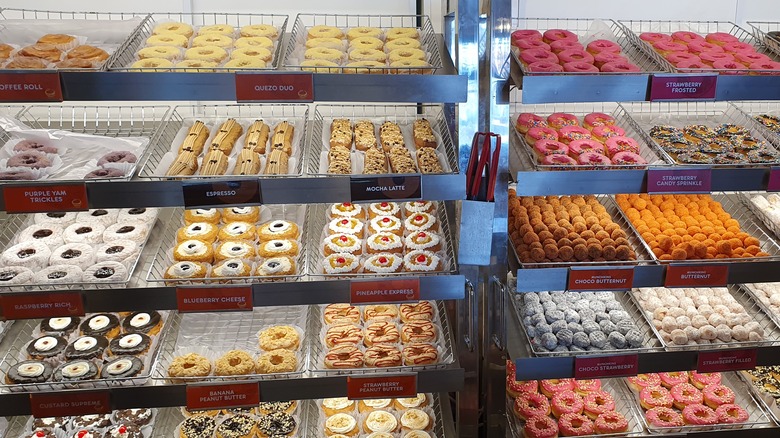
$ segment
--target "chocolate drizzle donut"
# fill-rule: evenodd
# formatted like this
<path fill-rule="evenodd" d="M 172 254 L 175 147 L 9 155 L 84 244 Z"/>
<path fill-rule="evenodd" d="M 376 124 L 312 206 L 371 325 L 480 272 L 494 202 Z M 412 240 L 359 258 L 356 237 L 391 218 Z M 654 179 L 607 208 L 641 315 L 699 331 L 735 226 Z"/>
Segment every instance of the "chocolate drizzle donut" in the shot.
<path fill-rule="evenodd" d="M 161 315 L 156 311 L 152 311 L 148 312 L 135 312 L 124 318 L 122 322 L 122 328 L 125 333 L 144 333 L 152 335 L 157 333 L 159 330 L 159 326 L 161 323 Z"/>
<path fill-rule="evenodd" d="M 124 378 L 133 377 L 139 374 L 143 368 L 143 364 L 141 360 L 133 356 L 120 356 L 113 358 L 104 364 L 101 370 L 101 378 Z"/>
<path fill-rule="evenodd" d="M 41 360 L 57 356 L 65 350 L 68 342 L 63 338 L 59 336 L 44 335 L 30 342 L 26 348 L 27 353 L 30 359 L 37 360 Z"/>
<path fill-rule="evenodd" d="M 51 376 L 53 371 L 51 366 L 45 362 L 36 360 L 30 360 L 26 361 L 20 362 L 10 367 L 5 378 L 6 383 L 11 384 L 29 384 L 42 383 L 48 380 Z"/>
<path fill-rule="evenodd" d="M 203 415 L 197 415 L 188 418 L 181 423 L 180 428 L 180 438 L 211 438 L 213 433 L 216 428 L 216 420 L 211 417 Z"/>
<path fill-rule="evenodd" d="M 292 434 L 296 427 L 296 421 L 292 416 L 284 412 L 272 412 L 269 414 L 261 417 L 257 426 L 259 431 L 266 436 L 270 436 L 279 435 L 284 436 Z"/>
<path fill-rule="evenodd" d="M 91 359 L 100 357 L 105 349 L 108 345 L 108 340 L 102 336 L 81 336 L 66 347 L 65 352 L 65 356 L 67 360 L 86 359 Z"/>
<path fill-rule="evenodd" d="M 123 410 L 118 410 L 114 411 L 114 416 L 117 423 L 133 424 L 141 426 L 148 424 L 151 421 L 153 413 L 151 409 L 125 409 Z"/>
<path fill-rule="evenodd" d="M 217 436 L 225 438 L 242 438 L 252 436 L 257 422 L 253 417 L 245 414 L 240 414 L 224 419 L 217 427 Z"/>
<path fill-rule="evenodd" d="M 149 349 L 151 345 L 151 338 L 145 334 L 141 333 L 129 333 L 113 339 L 109 344 L 108 350 L 110 355 L 138 355 L 146 353 Z"/>
<path fill-rule="evenodd" d="M 103 428 L 109 426 L 111 422 L 110 414 L 95 414 L 91 415 L 85 415 L 73 417 L 71 419 L 73 429 L 96 428 Z"/>
<path fill-rule="evenodd" d="M 76 360 L 63 363 L 55 369 L 53 375 L 55 381 L 66 382 L 75 382 L 89 380 L 93 379 L 97 376 L 98 372 L 96 365 L 89 361 L 83 360 Z"/>

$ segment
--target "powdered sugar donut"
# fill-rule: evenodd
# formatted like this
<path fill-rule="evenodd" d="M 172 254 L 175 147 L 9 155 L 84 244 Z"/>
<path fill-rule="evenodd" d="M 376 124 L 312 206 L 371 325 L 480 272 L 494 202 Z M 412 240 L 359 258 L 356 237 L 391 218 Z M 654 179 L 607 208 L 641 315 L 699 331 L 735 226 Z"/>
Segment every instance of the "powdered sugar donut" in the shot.
<path fill-rule="evenodd" d="M 45 268 L 37 272 L 34 277 L 34 282 L 37 284 L 64 284 L 77 283 L 82 281 L 83 273 L 82 269 L 77 266 L 71 265 L 54 265 Z"/>
<path fill-rule="evenodd" d="M 103 234 L 105 227 L 98 222 L 80 222 L 82 221 L 69 225 L 64 231 L 64 239 L 66 243 L 98 243 L 102 242 Z"/>
<path fill-rule="evenodd" d="M 0 259 L 1 265 L 10 266 L 22 266 L 32 270 L 36 270 L 46 266 L 51 255 L 51 250 L 47 245 L 41 242 L 31 241 L 33 242 L 23 242 L 12 246 L 4 251 Z"/>
<path fill-rule="evenodd" d="M 95 259 L 97 262 L 112 261 L 122 262 L 136 255 L 139 249 L 139 245 L 135 241 L 129 240 L 115 240 L 104 244 L 97 248 L 95 252 Z"/>
<path fill-rule="evenodd" d="M 33 271 L 25 267 L 19 266 L 6 266 L 1 268 L 0 269 L 0 286 L 13 286 L 28 283 L 33 277 Z"/>
<path fill-rule="evenodd" d="M 58 247 L 52 251 L 49 261 L 49 265 L 70 265 L 77 266 L 83 270 L 93 263 L 93 259 L 94 251 L 91 245 L 83 243 L 69 243 Z"/>
<path fill-rule="evenodd" d="M 19 242 L 26 242 L 35 241 L 43 243 L 51 247 L 55 248 L 65 243 L 62 237 L 63 229 L 61 226 L 54 224 L 35 224 L 26 228 L 19 233 L 17 240 Z"/>
<path fill-rule="evenodd" d="M 125 208 L 120 210 L 117 219 L 118 222 L 131 221 L 138 221 L 150 224 L 154 222 L 158 216 L 159 210 L 158 208 Z"/>
<path fill-rule="evenodd" d="M 52 223 L 57 224 L 63 227 L 66 227 L 71 224 L 76 220 L 77 214 L 72 212 L 52 212 L 48 213 L 36 213 L 34 216 L 34 222 L 37 224 L 48 223 Z"/>
<path fill-rule="evenodd" d="M 106 283 L 111 282 L 120 282 L 126 280 L 128 273 L 127 268 L 122 263 L 111 261 L 104 262 L 101 262 L 94 265 L 84 271 L 83 281 L 88 282 Z"/>
<path fill-rule="evenodd" d="M 142 222 L 138 221 L 134 222 L 117 223 L 106 228 L 102 236 L 104 242 L 112 242 L 120 240 L 130 240 L 139 243 L 143 242 L 146 238 L 148 231 L 148 226 Z"/>
<path fill-rule="evenodd" d="M 76 221 L 85 222 L 98 222 L 105 226 L 108 226 L 116 222 L 119 212 L 117 209 L 95 209 L 90 211 L 80 212 L 77 214 Z"/>

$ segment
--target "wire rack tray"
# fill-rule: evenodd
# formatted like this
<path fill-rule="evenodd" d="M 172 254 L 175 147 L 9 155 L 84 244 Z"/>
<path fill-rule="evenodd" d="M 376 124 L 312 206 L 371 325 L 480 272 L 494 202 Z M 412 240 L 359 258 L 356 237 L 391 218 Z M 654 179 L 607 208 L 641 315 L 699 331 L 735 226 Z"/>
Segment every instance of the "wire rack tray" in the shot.
<path fill-rule="evenodd" d="M 270 178 L 296 176 L 301 176 L 303 169 L 304 153 L 303 149 L 309 134 L 308 105 L 294 105 L 276 104 L 274 105 L 215 105 L 177 106 L 172 109 L 168 117 L 160 122 L 160 127 L 152 141 L 152 145 L 139 173 L 139 177 L 159 180 L 164 179 L 187 179 L 210 178 L 202 175 L 168 177 L 164 176 L 167 169 L 160 165 L 167 159 L 170 161 L 173 150 L 177 150 L 179 145 L 174 143 L 179 136 L 181 131 L 197 119 L 206 123 L 223 120 L 229 118 L 234 118 L 246 125 L 257 119 L 289 120 L 294 126 L 296 133 L 294 138 L 300 138 L 299 142 L 293 145 L 293 157 L 297 159 L 295 167 L 290 169 L 290 173 L 282 175 L 258 175 L 262 178 Z M 234 149 L 241 150 L 243 138 L 236 142 Z"/>
<path fill-rule="evenodd" d="M 774 423 L 776 424 L 780 423 L 780 409 L 774 396 L 767 392 L 763 391 L 761 387 L 765 385 L 771 387 L 771 384 L 765 383 L 759 379 L 753 381 L 752 376 L 746 371 L 741 371 L 737 373 L 740 379 L 750 388 L 751 394 L 755 400 L 757 400 L 764 411 L 768 413 Z"/>
<path fill-rule="evenodd" d="M 663 67 L 636 47 L 627 34 L 625 28 L 617 22 L 607 19 L 582 18 L 574 19 L 552 18 L 527 18 L 521 19 L 513 18 L 511 24 L 513 30 L 523 29 L 544 31 L 559 28 L 574 32 L 579 38 L 579 42 L 585 46 L 591 41 L 599 39 L 607 39 L 620 45 L 622 54 L 632 63 L 640 68 L 642 72 L 600 72 L 596 73 L 564 72 L 530 72 L 520 60 L 517 49 L 513 48 L 512 57 L 519 67 L 524 75 L 627 75 L 634 75 L 649 72 L 660 72 L 664 71 Z"/>
<path fill-rule="evenodd" d="M 615 103 L 564 103 L 562 104 L 538 104 L 530 105 L 512 104 L 512 115 L 510 120 L 514 123 L 520 113 L 533 113 L 543 117 L 558 112 L 571 113 L 581 119 L 589 113 L 599 112 L 608 114 L 615 118 L 616 125 L 625 130 L 625 136 L 635 139 L 640 144 L 640 154 L 651 166 L 669 165 L 668 157 L 658 148 L 654 142 L 647 142 L 646 138 L 637 130 L 624 109 Z M 514 135 L 513 139 L 519 142 L 520 148 L 527 157 L 527 162 L 532 163 L 534 170 L 548 171 L 553 170 L 574 170 L 589 169 L 593 166 L 560 166 L 539 164 L 537 159 L 533 152 L 533 148 L 519 131 L 513 129 Z M 611 164 L 598 169 L 635 169 L 646 168 L 646 165 L 617 165 Z"/>
<path fill-rule="evenodd" d="M 780 106 L 775 102 L 749 101 L 742 101 L 738 102 L 730 102 L 730 104 L 734 106 L 748 117 L 757 122 L 755 124 L 758 128 L 769 141 L 776 146 L 780 146 L 780 130 L 774 131 L 770 129 L 762 123 L 756 120 L 757 116 L 761 115 L 780 116 Z"/>
<path fill-rule="evenodd" d="M 769 319 L 771 319 L 774 324 L 780 327 L 780 315 L 771 309 L 769 305 L 762 300 L 759 296 L 760 292 L 757 291 L 753 288 L 757 285 L 753 284 L 743 284 L 738 286 L 747 294 L 750 295 L 751 298 Z"/>
<path fill-rule="evenodd" d="M 443 67 L 443 63 L 434 29 L 429 17 L 422 15 L 355 15 L 333 14 L 297 14 L 288 42 L 282 67 L 287 70 L 310 71 L 317 73 L 345 73 L 345 67 L 304 67 L 296 54 L 304 48 L 308 32 L 308 28 L 319 25 L 335 26 L 344 29 L 363 26 L 380 28 L 384 30 L 398 27 L 417 28 L 421 31 L 420 40 L 424 51 L 430 55 L 428 61 L 430 66 L 422 68 L 418 67 L 394 67 L 360 68 L 372 74 L 392 73 L 397 74 L 414 74 L 420 72 L 428 74 L 433 74 Z"/>
<path fill-rule="evenodd" d="M 780 36 L 776 33 L 780 31 L 780 23 L 776 22 L 747 21 L 747 23 L 752 29 L 756 39 L 770 49 L 774 53 L 780 56 Z"/>
<path fill-rule="evenodd" d="M 740 193 L 741 200 L 753 214 L 761 220 L 762 224 L 776 236 L 780 236 L 780 223 L 776 223 L 770 215 L 760 209 L 757 205 L 752 202 L 752 198 L 753 194 L 745 193 Z M 758 197 L 765 197 L 758 193 Z"/>
<path fill-rule="evenodd" d="M 432 129 L 441 137 L 441 142 L 436 148 L 440 163 L 447 173 L 456 174 L 459 170 L 456 149 L 444 116 L 443 108 L 439 105 L 395 105 L 391 106 L 375 105 L 317 105 L 314 112 L 310 142 L 307 157 L 307 166 L 308 174 L 322 176 L 331 175 L 321 171 L 321 156 L 331 148 L 324 140 L 330 134 L 330 122 L 335 118 L 348 118 L 355 122 L 362 119 L 371 119 L 377 128 L 380 124 L 379 120 L 395 122 L 401 125 L 410 125 L 415 120 L 425 117 L 430 121 Z M 407 145 L 414 157 L 414 146 Z M 357 151 L 352 154 L 363 154 Z"/>
<path fill-rule="evenodd" d="M 653 145 L 668 162 L 681 164 L 685 166 L 716 168 L 730 168 L 763 167 L 780 162 L 759 164 L 746 163 L 734 164 L 699 164 L 681 163 L 676 160 L 659 145 L 650 135 L 651 127 L 658 125 L 671 125 L 682 129 L 685 125 L 701 124 L 713 128 L 720 124 L 728 123 L 745 126 L 756 139 L 766 141 L 770 150 L 778 152 L 777 148 L 780 143 L 774 136 L 765 135 L 766 131 L 760 124 L 733 105 L 725 102 L 657 102 L 655 103 L 623 103 L 619 104 L 628 115 L 628 120 L 641 135 L 646 143 Z"/>
<path fill-rule="evenodd" d="M 675 66 L 654 50 L 652 46 L 639 37 L 642 32 L 653 32 L 669 34 L 679 31 L 693 32 L 705 36 L 706 34 L 718 32 L 727 33 L 739 39 L 739 41 L 754 46 L 758 53 L 766 55 L 776 61 L 778 57 L 761 41 L 756 39 L 749 31 L 731 22 L 707 21 L 662 21 L 640 20 L 619 20 L 618 23 L 624 27 L 625 31 L 632 43 L 638 47 L 648 56 L 667 71 L 686 73 L 693 73 L 716 72 L 730 74 L 777 74 L 771 70 L 732 69 L 725 70 L 712 68 L 708 69 L 701 69 L 679 68 Z"/>

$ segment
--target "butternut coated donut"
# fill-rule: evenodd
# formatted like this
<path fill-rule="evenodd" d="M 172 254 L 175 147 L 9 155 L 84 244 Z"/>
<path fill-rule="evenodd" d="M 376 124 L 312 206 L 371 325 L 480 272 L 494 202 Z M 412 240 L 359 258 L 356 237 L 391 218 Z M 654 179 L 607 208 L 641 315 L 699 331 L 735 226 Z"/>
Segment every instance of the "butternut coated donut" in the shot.
<path fill-rule="evenodd" d="M 213 68 L 218 66 L 219 64 L 215 62 L 211 61 L 191 60 L 184 60 L 176 63 L 175 68 L 179 69 L 180 68 L 194 69 L 205 68 Z"/>
<path fill-rule="evenodd" d="M 330 349 L 326 354 L 324 358 L 324 363 L 327 368 L 332 369 L 337 369 L 362 368 L 364 361 L 364 355 L 355 345 L 345 344 Z"/>
<path fill-rule="evenodd" d="M 297 367 L 297 358 L 295 353 L 289 350 L 280 349 L 264 352 L 258 359 L 255 366 L 257 372 L 261 374 L 282 373 L 295 371 Z"/>
<path fill-rule="evenodd" d="M 186 36 L 172 33 L 164 34 L 154 35 L 150 36 L 146 41 L 146 46 L 172 46 L 185 48 L 188 46 L 189 40 Z"/>
<path fill-rule="evenodd" d="M 325 60 L 336 63 L 340 63 L 344 58 L 344 52 L 335 49 L 331 49 L 323 47 L 314 47 L 305 51 L 304 55 L 305 59 L 321 60 Z"/>
<path fill-rule="evenodd" d="M 423 74 L 432 72 L 431 65 L 425 61 L 414 59 L 406 59 L 393 62 L 390 63 L 390 72 L 396 74 Z"/>
<path fill-rule="evenodd" d="M 318 25 L 309 28 L 308 31 L 307 39 L 320 38 L 343 38 L 344 34 L 339 28 L 332 26 L 322 25 Z"/>
<path fill-rule="evenodd" d="M 336 38 L 313 38 L 306 41 L 305 45 L 306 49 L 321 47 L 342 50 L 344 49 L 344 43 L 342 39 Z"/>
<path fill-rule="evenodd" d="M 368 61 L 383 62 L 387 59 L 385 53 L 379 50 L 367 49 L 354 49 L 349 52 L 349 59 L 352 61 Z"/>
<path fill-rule="evenodd" d="M 140 50 L 137 53 L 138 58 L 142 60 L 152 58 L 174 60 L 181 58 L 181 52 L 180 48 L 172 46 L 153 46 L 151 47 L 147 47 Z"/>
<path fill-rule="evenodd" d="M 182 35 L 188 38 L 193 35 L 193 30 L 192 26 L 184 23 L 169 22 L 167 23 L 162 23 L 156 26 L 153 31 L 154 35 L 162 34 L 166 34 L 170 33 Z"/>
<path fill-rule="evenodd" d="M 211 372 L 211 364 L 209 360 L 203 356 L 195 353 L 192 353 L 174 358 L 168 369 L 168 373 L 170 377 L 201 377 L 208 376 Z"/>
<path fill-rule="evenodd" d="M 196 37 L 192 41 L 192 47 L 199 47 L 214 46 L 224 48 L 230 48 L 233 44 L 233 39 L 229 36 L 215 32 L 213 33 L 202 34 Z"/>
<path fill-rule="evenodd" d="M 266 351 L 278 349 L 283 349 L 294 350 L 298 348 L 300 344 L 300 336 L 293 326 L 274 326 L 263 330 L 259 334 L 259 340 L 260 348 Z"/>
<path fill-rule="evenodd" d="M 240 32 L 241 37 L 255 37 L 276 38 L 278 35 L 278 31 L 276 27 L 272 25 L 262 24 L 255 24 L 241 27 Z"/>
<path fill-rule="evenodd" d="M 202 60 L 220 62 L 227 58 L 228 54 L 224 49 L 214 46 L 203 46 L 201 47 L 196 47 L 189 49 L 185 52 L 185 59 Z"/>
<path fill-rule="evenodd" d="M 231 350 L 216 360 L 215 374 L 219 376 L 247 375 L 254 373 L 255 366 L 253 358 L 246 351 L 236 350 Z"/>
<path fill-rule="evenodd" d="M 352 39 L 349 43 L 350 48 L 359 49 L 382 50 L 384 43 L 380 39 L 372 37 L 360 37 L 358 38 Z"/>
<path fill-rule="evenodd" d="M 248 47 L 234 50 L 231 54 L 231 59 L 240 59 L 245 58 L 256 59 L 260 59 L 267 63 L 272 60 L 272 52 L 266 48 L 258 47 Z"/>
<path fill-rule="evenodd" d="M 267 63 L 261 59 L 257 58 L 242 57 L 244 58 L 233 59 L 224 65 L 225 68 L 267 68 Z"/>

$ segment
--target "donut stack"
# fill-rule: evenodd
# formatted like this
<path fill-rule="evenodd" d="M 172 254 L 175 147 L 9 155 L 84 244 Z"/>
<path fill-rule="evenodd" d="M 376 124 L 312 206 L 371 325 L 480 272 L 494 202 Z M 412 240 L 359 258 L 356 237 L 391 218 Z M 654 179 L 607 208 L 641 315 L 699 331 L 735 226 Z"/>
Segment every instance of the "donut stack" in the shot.
<path fill-rule="evenodd" d="M 621 55 L 621 45 L 606 39 L 593 40 L 585 46 L 579 42 L 579 36 L 569 31 L 561 29 L 549 29 L 542 34 L 539 30 L 516 30 L 511 35 L 511 46 L 518 51 L 520 61 L 529 72 L 540 73 L 553 72 L 592 73 L 606 72 L 613 73 L 620 73 L 639 72 L 640 68 Z"/>
<path fill-rule="evenodd" d="M 49 68 L 72 69 L 87 69 L 98 68 L 108 59 L 109 55 L 105 50 L 91 45 L 80 45 L 76 36 L 63 34 L 47 34 L 40 37 L 35 44 L 20 47 L 0 42 L 0 67 L 8 69 L 42 69 Z"/>

